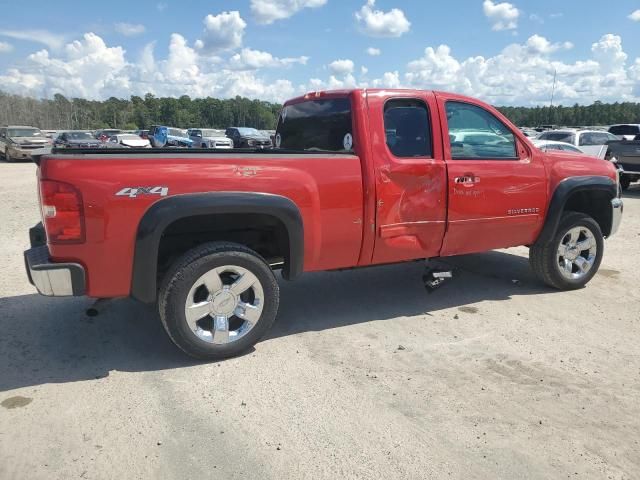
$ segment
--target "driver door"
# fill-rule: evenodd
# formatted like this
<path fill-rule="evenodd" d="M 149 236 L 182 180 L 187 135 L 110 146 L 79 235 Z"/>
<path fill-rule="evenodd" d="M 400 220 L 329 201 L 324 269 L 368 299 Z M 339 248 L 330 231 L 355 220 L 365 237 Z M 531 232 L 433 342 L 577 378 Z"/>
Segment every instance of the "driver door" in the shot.
<path fill-rule="evenodd" d="M 540 155 L 534 156 L 526 144 L 494 109 L 458 99 L 454 96 L 438 95 L 439 109 L 444 141 L 444 157 L 447 164 L 448 208 L 447 230 L 441 254 L 445 256 L 477 252 L 533 243 L 543 224 L 546 202 L 547 183 L 545 169 Z"/>

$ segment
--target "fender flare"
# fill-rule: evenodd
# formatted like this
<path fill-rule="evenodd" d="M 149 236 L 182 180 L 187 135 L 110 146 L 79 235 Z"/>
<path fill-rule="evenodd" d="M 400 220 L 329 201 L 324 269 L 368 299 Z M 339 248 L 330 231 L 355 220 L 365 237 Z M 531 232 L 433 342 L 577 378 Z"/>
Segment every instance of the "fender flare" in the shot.
<path fill-rule="evenodd" d="M 193 216 L 223 214 L 241 214 L 246 213 L 270 215 L 282 222 L 288 232 L 289 250 L 285 255 L 284 279 L 292 280 L 303 272 L 304 252 L 304 236 L 303 219 L 297 206 L 289 198 L 271 194 L 244 192 L 212 192 L 176 195 L 158 201 L 151 205 L 140 220 L 137 231 L 135 244 L 131 290 L 132 297 L 145 303 L 153 303 L 157 296 L 157 267 L 159 246 L 163 234 L 167 227 L 177 220 Z"/>
<path fill-rule="evenodd" d="M 536 242 L 538 244 L 546 244 L 552 241 L 556 233 L 568 199 L 575 193 L 583 191 L 595 191 L 608 193 L 611 199 L 617 197 L 617 187 L 614 181 L 610 177 L 604 176 L 581 176 L 579 177 L 569 177 L 560 182 L 556 188 L 551 198 L 547 212 L 544 226 Z M 608 236 L 609 232 L 603 231 L 604 236 Z"/>

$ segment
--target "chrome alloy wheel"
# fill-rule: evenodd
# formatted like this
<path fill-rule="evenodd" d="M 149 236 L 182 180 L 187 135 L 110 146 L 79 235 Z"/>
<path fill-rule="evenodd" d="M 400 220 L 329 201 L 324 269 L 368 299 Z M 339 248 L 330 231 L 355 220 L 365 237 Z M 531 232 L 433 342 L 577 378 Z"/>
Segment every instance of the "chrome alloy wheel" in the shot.
<path fill-rule="evenodd" d="M 587 275 L 595 263 L 597 255 L 597 243 L 594 234 L 587 228 L 579 226 L 571 229 L 565 234 L 561 241 L 557 251 L 557 261 L 560 272 L 566 279 L 573 280 L 577 280 Z"/>
<path fill-rule="evenodd" d="M 191 331 L 199 338 L 207 343 L 218 344 L 226 344 L 236 341 L 246 335 L 255 325 L 261 317 L 264 304 L 264 292 L 261 284 L 257 277 L 247 269 L 233 265 L 227 265 L 212 269 L 200 277 L 191 288 L 188 294 L 185 305 L 185 317 Z"/>

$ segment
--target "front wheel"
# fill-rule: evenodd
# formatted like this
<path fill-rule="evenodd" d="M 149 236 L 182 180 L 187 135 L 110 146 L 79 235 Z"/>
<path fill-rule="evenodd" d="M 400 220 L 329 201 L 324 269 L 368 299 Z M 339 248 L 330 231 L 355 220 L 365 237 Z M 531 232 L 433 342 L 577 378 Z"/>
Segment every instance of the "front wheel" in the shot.
<path fill-rule="evenodd" d="M 530 263 L 536 276 L 549 286 L 562 290 L 571 290 L 580 288 L 587 284 L 597 272 L 602 261 L 604 245 L 602 232 L 597 222 L 587 215 L 577 212 L 565 212 L 562 217 L 556 235 L 549 244 L 532 246 L 530 250 Z"/>
<path fill-rule="evenodd" d="M 178 259 L 166 275 L 159 297 L 159 313 L 165 329 L 172 341 L 187 354 L 200 359 L 215 360 L 237 355 L 253 346 L 267 331 L 275 319 L 279 303 L 279 287 L 271 268 L 259 254 L 239 244 L 220 242 L 213 242 L 194 248 Z"/>

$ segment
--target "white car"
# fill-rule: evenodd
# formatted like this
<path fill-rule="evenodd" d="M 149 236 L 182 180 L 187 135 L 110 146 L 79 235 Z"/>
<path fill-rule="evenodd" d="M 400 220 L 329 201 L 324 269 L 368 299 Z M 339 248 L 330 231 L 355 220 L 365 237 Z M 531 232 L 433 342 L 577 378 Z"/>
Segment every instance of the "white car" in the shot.
<path fill-rule="evenodd" d="M 574 153 L 581 154 L 585 154 L 580 149 L 570 144 L 562 142 L 544 140 L 540 140 L 534 139 L 532 142 L 534 146 L 543 151 L 561 151 Z"/>
<path fill-rule="evenodd" d="M 120 134 L 109 137 L 108 144 L 115 146 L 117 145 L 132 148 L 151 148 L 151 144 L 148 139 L 144 139 L 137 135 L 133 134 Z"/>
<path fill-rule="evenodd" d="M 599 130 L 565 129 L 558 129 L 545 132 L 538 137 L 538 140 L 553 141 L 567 143 L 579 148 L 583 153 L 599 158 L 604 158 L 607 150 L 607 142 L 612 141 L 619 141 L 618 137 L 610 133 Z"/>
<path fill-rule="evenodd" d="M 619 124 L 617 125 L 613 125 L 609 128 L 608 132 L 612 134 L 617 136 L 620 140 L 635 140 L 636 136 L 640 135 L 640 124 Z"/>
<path fill-rule="evenodd" d="M 187 135 L 193 142 L 194 147 L 197 148 L 233 149 L 234 145 L 232 140 L 226 136 L 224 130 L 208 129 L 192 128 L 187 131 Z"/>

